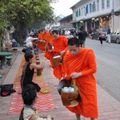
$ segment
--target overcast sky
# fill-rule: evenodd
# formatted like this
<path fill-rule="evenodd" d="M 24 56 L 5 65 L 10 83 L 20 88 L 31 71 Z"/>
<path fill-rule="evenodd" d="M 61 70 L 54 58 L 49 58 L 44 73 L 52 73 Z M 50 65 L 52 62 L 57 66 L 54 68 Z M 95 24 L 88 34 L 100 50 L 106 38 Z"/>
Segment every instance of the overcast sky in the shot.
<path fill-rule="evenodd" d="M 67 16 L 68 15 L 72 13 L 72 10 L 69 8 L 78 2 L 79 1 L 81 0 L 57 0 L 57 2 L 56 3 L 52 3 L 51 5 L 54 9 L 54 13 L 56 16 L 61 15 Z"/>

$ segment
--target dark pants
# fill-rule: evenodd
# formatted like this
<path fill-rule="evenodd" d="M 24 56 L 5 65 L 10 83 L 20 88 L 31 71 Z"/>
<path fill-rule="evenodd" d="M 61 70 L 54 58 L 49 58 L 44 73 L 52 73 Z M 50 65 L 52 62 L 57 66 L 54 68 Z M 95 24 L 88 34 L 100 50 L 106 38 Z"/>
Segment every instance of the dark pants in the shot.
<path fill-rule="evenodd" d="M 31 84 L 34 86 L 38 93 L 41 89 L 40 86 L 37 84 L 33 82 L 28 82 L 30 83 L 22 84 L 22 90 L 26 85 Z"/>
<path fill-rule="evenodd" d="M 100 42 L 100 44 L 104 44 L 103 43 L 104 38 L 99 38 Z"/>

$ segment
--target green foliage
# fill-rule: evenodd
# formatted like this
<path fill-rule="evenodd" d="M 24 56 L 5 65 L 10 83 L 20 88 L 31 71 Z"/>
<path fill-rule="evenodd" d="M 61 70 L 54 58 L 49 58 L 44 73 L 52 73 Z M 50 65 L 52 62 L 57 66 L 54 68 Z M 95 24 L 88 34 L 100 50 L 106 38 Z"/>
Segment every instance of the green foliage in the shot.
<path fill-rule="evenodd" d="M 1 2 L 0 7 L 0 34 L 1 34 L 3 30 L 4 32 L 4 30 L 7 26 L 8 25 L 8 21 L 6 19 L 6 15 L 4 14 L 6 10 L 6 8 Z"/>
<path fill-rule="evenodd" d="M 7 15 L 7 20 L 10 21 L 11 24 L 16 25 L 19 23 L 26 24 L 28 26 L 32 25 L 35 22 L 39 20 L 40 21 L 48 21 L 52 20 L 52 15 L 53 13 L 48 0 L 8 0 L 4 6 L 7 6 L 7 10 L 6 8 L 5 12 Z"/>
<path fill-rule="evenodd" d="M 18 36 L 24 35 L 22 34 L 23 29 L 31 28 L 33 25 L 37 23 L 42 24 L 43 22 L 45 23 L 51 21 L 53 18 L 53 11 L 50 5 L 50 1 L 48 0 L 0 0 L 0 31 L 2 31 L 9 25 L 13 25 L 18 33 L 20 33 Z"/>
<path fill-rule="evenodd" d="M 37 21 L 44 21 L 48 22 L 48 21 L 52 20 L 53 16 L 53 12 L 49 2 L 48 0 L 3 0 L 1 1 L 0 2 L 0 19 L 2 16 L 2 22 L 0 21 L 1 22 L 0 25 L 1 25 L 5 26 L 4 25 L 3 23 L 6 21 L 10 22 L 10 23 L 15 26 L 20 23 L 21 23 L 25 25 L 30 26 Z M 1 29 L 1 26 L 0 27 Z"/>

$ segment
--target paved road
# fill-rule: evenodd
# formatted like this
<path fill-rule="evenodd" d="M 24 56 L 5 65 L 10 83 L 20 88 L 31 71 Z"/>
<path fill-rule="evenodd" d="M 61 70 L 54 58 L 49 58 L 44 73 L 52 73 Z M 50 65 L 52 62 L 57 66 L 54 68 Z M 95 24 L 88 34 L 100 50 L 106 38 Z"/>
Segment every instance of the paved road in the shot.
<path fill-rule="evenodd" d="M 98 69 L 97 76 L 98 84 L 101 86 L 107 91 L 115 98 L 119 101 L 120 101 L 120 44 L 109 44 L 105 42 L 104 43 L 102 46 L 99 42 L 100 41 L 87 39 L 86 43 L 86 47 L 90 47 L 94 49 L 97 57 Z"/>

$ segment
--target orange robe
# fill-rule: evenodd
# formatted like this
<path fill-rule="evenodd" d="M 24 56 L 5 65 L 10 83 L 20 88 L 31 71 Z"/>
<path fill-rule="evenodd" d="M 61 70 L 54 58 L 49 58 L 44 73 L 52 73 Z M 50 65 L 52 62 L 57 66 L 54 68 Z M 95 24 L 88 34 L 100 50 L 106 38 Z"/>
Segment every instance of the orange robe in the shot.
<path fill-rule="evenodd" d="M 37 46 L 40 50 L 45 51 L 45 46 L 41 44 L 38 42 Z M 39 40 L 43 40 L 43 37 L 44 33 L 42 32 L 38 34 L 38 38 Z"/>
<path fill-rule="evenodd" d="M 48 43 L 47 41 L 46 48 L 48 44 L 51 44 L 51 46 L 54 39 L 54 38 L 50 33 L 47 38 Z M 45 57 L 48 59 L 52 58 L 50 57 L 51 55 L 51 53 L 47 51 L 45 53 Z"/>
<path fill-rule="evenodd" d="M 46 41 L 46 44 L 49 42 L 50 42 L 51 38 L 49 37 L 51 36 L 49 32 L 44 32 L 40 33 L 40 35 L 38 36 L 39 40 L 41 40 L 42 42 L 42 40 Z M 43 45 L 42 45 L 38 43 L 38 49 L 39 47 L 42 51 L 46 51 L 45 50 L 46 45 Z"/>
<path fill-rule="evenodd" d="M 44 32 L 43 35 L 43 40 L 48 41 L 49 41 L 49 39 L 50 33 L 48 32 Z"/>
<path fill-rule="evenodd" d="M 68 50 L 64 58 L 64 71 L 68 78 L 70 77 L 71 73 L 76 72 L 82 72 L 82 76 L 76 79 L 76 83 L 79 89 L 81 97 L 82 97 L 82 102 L 80 102 L 78 106 L 74 107 L 67 107 L 69 110 L 75 113 L 77 113 L 86 117 L 95 118 L 99 117 L 98 116 L 98 107 L 97 100 L 96 79 L 94 75 L 94 74 L 96 71 L 96 61 L 94 53 L 92 49 L 89 49 L 81 48 L 80 53 L 77 55 L 72 55 Z"/>
<path fill-rule="evenodd" d="M 47 54 L 47 57 L 50 61 L 53 69 L 53 73 L 56 78 L 61 79 L 59 78 L 63 77 L 63 70 L 61 69 L 63 69 L 62 65 L 56 66 L 54 66 L 53 59 L 52 61 L 53 56 L 58 54 L 59 55 L 61 51 L 66 50 L 68 46 L 68 39 L 67 38 L 63 36 L 59 36 L 57 39 L 53 39 L 52 42 L 52 46 L 53 44 L 54 48 L 53 52 L 49 52 L 49 54 Z"/>

